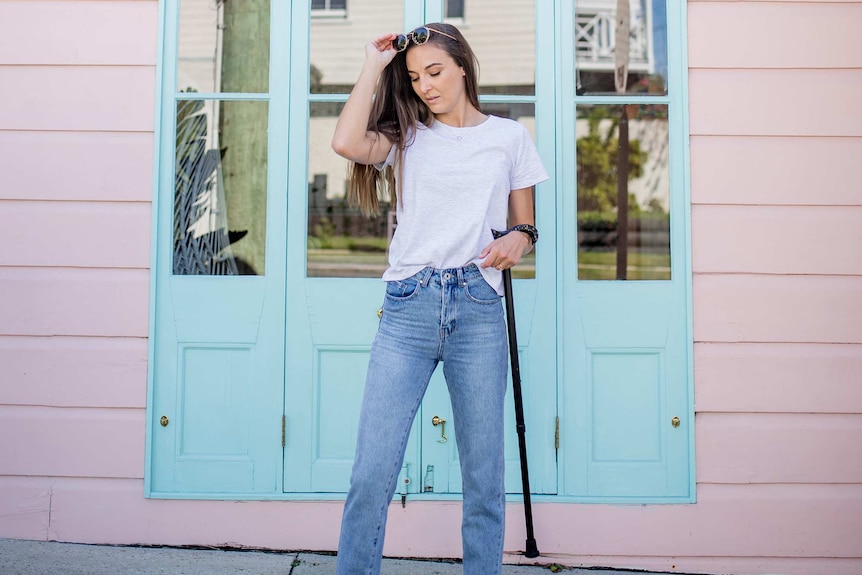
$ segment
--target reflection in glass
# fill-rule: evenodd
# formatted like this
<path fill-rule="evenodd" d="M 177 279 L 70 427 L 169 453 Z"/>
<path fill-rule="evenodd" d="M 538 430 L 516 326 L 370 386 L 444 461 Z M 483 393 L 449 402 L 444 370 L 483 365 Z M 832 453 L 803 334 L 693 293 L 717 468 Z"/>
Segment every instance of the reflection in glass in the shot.
<path fill-rule="evenodd" d="M 463 20 L 464 16 L 464 0 L 445 0 L 444 12 L 446 20 Z"/>
<path fill-rule="evenodd" d="M 480 64 L 480 94 L 525 95 L 535 94 L 535 0 L 501 0 L 497 2 L 448 2 L 447 13 L 454 24 L 459 26 L 476 54 Z M 350 19 L 326 19 L 313 12 L 310 31 L 311 94 L 331 93 L 348 94 L 358 76 L 364 61 L 364 44 L 380 33 L 403 31 L 403 13 L 399 3 L 389 5 L 369 0 L 351 0 L 350 5 Z M 462 19 L 469 22 L 469 26 L 462 26 Z"/>
<path fill-rule="evenodd" d="M 387 266 L 387 249 L 395 224 L 394 210 L 390 211 L 388 199 L 381 197 L 381 215 L 372 219 L 367 218 L 359 210 L 348 205 L 347 197 L 348 161 L 333 152 L 330 144 L 342 103 L 310 103 L 309 133 L 308 230 L 307 276 L 314 277 L 381 277 Z"/>
<path fill-rule="evenodd" d="M 501 0 L 496 2 L 467 2 L 464 17 L 470 25 L 461 27 L 462 32 L 477 56 L 480 72 L 479 94 L 520 95 L 535 95 L 536 49 L 535 0 Z"/>
<path fill-rule="evenodd" d="M 245 0 L 229 2 L 225 0 L 180 0 L 177 85 L 179 90 L 209 93 L 231 92 L 264 93 L 268 91 L 270 23 L 270 0 Z"/>
<path fill-rule="evenodd" d="M 666 7 L 665 0 L 579 0 L 576 4 L 575 31 L 576 77 L 577 95 L 593 94 L 636 93 L 656 95 L 667 95 L 667 52 Z M 624 53 L 617 54 L 618 45 Z"/>
<path fill-rule="evenodd" d="M 263 102 L 180 100 L 177 104 L 175 167 L 173 274 L 178 275 L 260 275 L 264 273 L 267 172 L 267 140 L 268 104 Z"/>
<path fill-rule="evenodd" d="M 321 5 L 321 10 L 311 10 L 310 31 L 310 93 L 315 94 L 348 94 L 359 75 L 365 59 L 364 45 L 370 40 L 385 33 L 403 31 L 403 11 L 402 2 L 382 2 L 378 0 L 351 0 L 349 4 L 349 18 L 344 17 L 345 11 L 337 12 L 336 7 L 345 7 L 345 3 L 329 0 L 329 2 L 315 2 Z"/>
<path fill-rule="evenodd" d="M 346 8 L 346 0 L 311 0 L 311 11 L 333 11 L 337 10 L 344 11 Z"/>
<path fill-rule="evenodd" d="M 596 105 L 579 107 L 577 111 L 577 163 L 578 277 L 582 280 L 655 280 L 670 279 L 669 172 L 668 109 L 666 105 Z"/>

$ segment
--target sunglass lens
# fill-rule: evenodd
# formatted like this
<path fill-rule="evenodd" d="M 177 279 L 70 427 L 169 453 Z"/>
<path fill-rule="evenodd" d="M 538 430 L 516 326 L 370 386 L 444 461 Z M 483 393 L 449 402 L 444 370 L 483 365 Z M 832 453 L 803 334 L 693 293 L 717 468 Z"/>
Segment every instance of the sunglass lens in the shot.
<path fill-rule="evenodd" d="M 425 43 L 429 40 L 430 33 L 429 29 L 423 26 L 417 28 L 412 32 L 413 40 L 415 44 L 420 45 Z"/>
<path fill-rule="evenodd" d="M 408 42 L 408 37 L 402 34 L 396 37 L 392 42 L 392 46 L 396 51 L 400 52 L 406 49 Z"/>

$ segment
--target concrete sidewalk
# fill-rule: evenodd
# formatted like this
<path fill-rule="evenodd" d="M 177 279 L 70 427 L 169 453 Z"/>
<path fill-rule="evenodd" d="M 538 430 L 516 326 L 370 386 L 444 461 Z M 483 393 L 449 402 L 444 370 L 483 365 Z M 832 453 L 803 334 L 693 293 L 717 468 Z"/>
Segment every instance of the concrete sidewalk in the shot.
<path fill-rule="evenodd" d="M 0 539 L 0 574 L 5 575 L 222 575 L 232 574 L 275 575 L 335 575 L 335 556 L 305 552 L 274 552 L 89 545 L 36 541 Z M 461 575 L 462 569 L 459 563 L 423 560 L 383 559 L 382 575 Z M 563 569 L 562 575 L 607 575 L 629 573 L 641 575 L 670 575 L 653 572 L 585 569 Z M 545 575 L 553 572 L 549 566 L 522 566 L 506 565 L 503 570 L 503 575 Z"/>

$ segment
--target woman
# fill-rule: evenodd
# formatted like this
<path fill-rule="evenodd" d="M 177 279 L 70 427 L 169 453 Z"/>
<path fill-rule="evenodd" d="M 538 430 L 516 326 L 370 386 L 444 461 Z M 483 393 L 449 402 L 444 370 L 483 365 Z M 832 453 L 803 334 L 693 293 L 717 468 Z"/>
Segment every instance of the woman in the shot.
<path fill-rule="evenodd" d="M 465 575 L 493 575 L 501 572 L 505 505 L 503 437 L 503 407 L 507 376 L 507 337 L 501 302 L 502 270 L 512 267 L 533 247 L 538 235 L 533 225 L 532 186 L 548 178 L 527 130 L 515 121 L 482 114 L 478 100 L 477 60 L 466 41 L 455 26 L 434 22 L 403 35 L 387 34 L 367 43 L 365 64 L 337 123 L 332 145 L 338 154 L 352 161 L 349 198 L 370 215 L 378 211 L 377 188 L 386 175 L 396 208 L 397 228 L 390 246 L 385 299 L 379 329 L 372 346 L 361 415 L 356 456 L 342 522 L 337 571 L 338 575 L 373 575 L 379 573 L 388 507 L 394 493 L 410 428 L 433 371 L 441 360 L 452 404 L 462 475 L 463 499 L 463 562 Z M 512 231 L 494 240 L 493 230 L 506 230 Z"/>

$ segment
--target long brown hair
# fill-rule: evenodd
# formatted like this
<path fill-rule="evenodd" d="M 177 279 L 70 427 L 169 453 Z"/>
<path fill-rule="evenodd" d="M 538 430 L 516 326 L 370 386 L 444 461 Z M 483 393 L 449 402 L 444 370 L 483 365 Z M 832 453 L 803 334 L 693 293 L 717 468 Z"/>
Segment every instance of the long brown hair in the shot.
<path fill-rule="evenodd" d="M 411 41 L 405 51 L 399 52 L 384 70 L 376 88 L 367 130 L 382 134 L 396 146 L 396 160 L 382 172 L 372 165 L 353 163 L 349 166 L 348 197 L 351 204 L 358 207 L 369 218 L 380 214 L 379 192 L 388 192 L 391 206 L 395 206 L 397 201 L 396 180 L 400 183 L 403 151 L 411 143 L 407 141 L 407 136 L 420 122 L 427 125 L 433 122 L 433 115 L 413 89 L 406 65 L 406 54 L 415 44 Z M 465 82 L 466 96 L 471 105 L 480 110 L 478 95 L 478 62 L 470 46 L 456 27 L 446 23 L 429 23 L 424 26 L 432 30 L 427 42 L 435 44 L 447 52 L 457 65 L 465 71 Z M 448 34 L 458 40 L 443 35 Z M 435 34 L 435 30 L 444 34 Z"/>

